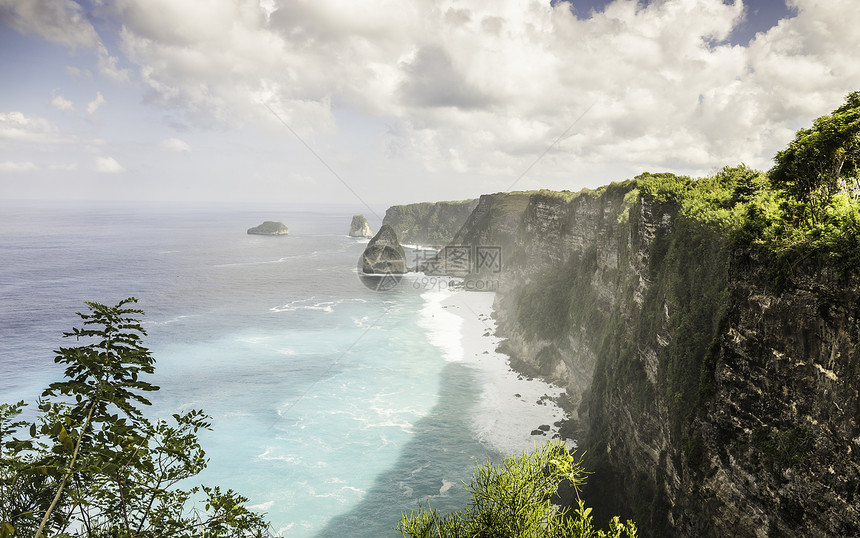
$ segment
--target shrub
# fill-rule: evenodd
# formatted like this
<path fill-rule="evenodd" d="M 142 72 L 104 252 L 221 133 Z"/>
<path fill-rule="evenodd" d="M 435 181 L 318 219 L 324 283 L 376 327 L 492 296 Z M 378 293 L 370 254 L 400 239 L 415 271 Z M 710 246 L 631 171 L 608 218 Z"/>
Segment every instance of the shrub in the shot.
<path fill-rule="evenodd" d="M 508 457 L 498 467 L 489 462 L 476 467 L 471 483 L 466 487 L 472 497 L 470 505 L 463 510 L 442 516 L 432 509 L 422 507 L 418 511 L 403 515 L 400 524 L 395 528 L 404 536 L 415 538 L 564 538 L 619 537 L 636 538 L 637 532 L 634 523 L 630 521 L 622 524 L 617 516 L 611 519 L 607 531 L 595 529 L 590 510 L 579 497 L 579 486 L 584 483 L 586 474 L 579 460 L 575 460 L 562 441 L 556 440 L 544 444 L 532 453 L 524 453 L 518 457 Z M 553 501 L 562 482 L 567 482 L 577 494 L 577 508 L 565 509 L 554 505 Z"/>

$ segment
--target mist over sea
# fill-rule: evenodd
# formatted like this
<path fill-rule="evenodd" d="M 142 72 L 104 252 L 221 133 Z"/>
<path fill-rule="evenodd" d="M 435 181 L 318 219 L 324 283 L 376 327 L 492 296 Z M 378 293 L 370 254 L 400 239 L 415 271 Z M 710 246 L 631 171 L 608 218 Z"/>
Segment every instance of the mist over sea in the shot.
<path fill-rule="evenodd" d="M 80 323 L 74 312 L 85 310 L 85 299 L 112 305 L 129 295 L 138 297 L 148 335 L 146 342 L 157 362 L 153 382 L 161 387 L 147 413 L 153 418 L 198 408 L 212 415 L 213 431 L 200 435 L 211 464 L 198 481 L 239 491 L 286 536 L 392 537 L 401 512 L 418 508 L 418 502 L 446 511 L 463 506 L 468 499 L 462 488 L 476 462 L 500 458 L 495 446 L 476 432 L 475 423 L 483 390 L 480 371 L 450 358 L 445 335 L 456 341 L 458 326 L 440 305 L 437 289 L 416 291 L 405 285 L 389 293 L 377 293 L 360 284 L 354 269 L 367 241 L 346 236 L 353 212 L 346 208 L 280 211 L 136 206 L 42 207 L 8 204 L 0 212 L 0 402 L 24 400 L 33 405 L 44 388 L 63 374 L 53 363 L 53 350 L 68 344 L 60 335 Z M 291 229 L 288 237 L 247 236 L 245 230 L 265 220 L 281 220 Z"/>

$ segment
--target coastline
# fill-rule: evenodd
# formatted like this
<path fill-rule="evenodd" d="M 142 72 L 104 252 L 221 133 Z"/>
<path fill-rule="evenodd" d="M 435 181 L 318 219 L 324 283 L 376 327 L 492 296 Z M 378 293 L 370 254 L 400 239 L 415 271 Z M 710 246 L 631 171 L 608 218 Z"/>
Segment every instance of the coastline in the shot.
<path fill-rule="evenodd" d="M 468 292 L 463 290 L 426 292 L 423 296 L 427 302 L 425 308 L 432 309 L 433 327 L 428 333 L 431 342 L 443 349 L 443 356 L 448 360 L 457 360 L 476 370 L 483 383 L 473 419 L 473 427 L 478 440 L 504 455 L 529 451 L 556 435 L 566 414 L 557 402 L 565 392 L 563 388 L 521 374 L 513 370 L 508 356 L 495 350 L 502 339 L 495 335 L 496 325 L 492 317 L 495 292 Z"/>

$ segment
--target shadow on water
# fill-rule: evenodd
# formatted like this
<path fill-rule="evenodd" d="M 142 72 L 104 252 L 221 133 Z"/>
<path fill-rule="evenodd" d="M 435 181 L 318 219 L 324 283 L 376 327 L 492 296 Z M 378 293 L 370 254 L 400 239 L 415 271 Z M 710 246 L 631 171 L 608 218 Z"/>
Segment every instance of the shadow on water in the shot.
<path fill-rule="evenodd" d="M 427 504 L 443 513 L 463 508 L 469 500 L 462 482 L 468 482 L 475 464 L 486 461 L 488 457 L 496 461 L 500 457 L 475 439 L 471 422 L 471 410 L 474 406 L 479 385 L 475 372 L 466 366 L 458 363 L 450 363 L 442 370 L 439 400 L 430 413 L 414 425 L 415 433 L 409 443 L 404 446 L 395 465 L 379 477 L 358 505 L 351 511 L 333 518 L 317 537 L 383 538 L 401 536 L 394 528 L 400 520 L 401 512 L 409 512 Z"/>

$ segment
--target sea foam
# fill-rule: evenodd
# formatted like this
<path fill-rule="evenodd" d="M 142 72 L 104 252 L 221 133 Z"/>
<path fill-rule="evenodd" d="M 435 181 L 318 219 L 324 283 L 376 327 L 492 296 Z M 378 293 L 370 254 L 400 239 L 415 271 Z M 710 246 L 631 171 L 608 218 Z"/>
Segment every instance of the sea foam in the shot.
<path fill-rule="evenodd" d="M 492 317 L 494 292 L 451 292 L 434 304 L 435 308 L 442 311 L 444 315 L 459 318 L 458 331 L 452 333 L 446 338 L 459 340 L 460 360 L 477 371 L 482 386 L 472 419 L 475 434 L 478 439 L 502 454 L 518 453 L 534 449 L 535 445 L 554 435 L 558 430 L 556 423 L 564 417 L 564 411 L 554 402 L 565 390 L 537 379 L 526 378 L 511 370 L 508 356 L 495 351 L 501 338 L 495 336 L 496 325 Z M 531 435 L 541 425 L 550 426 L 549 430 L 540 435 Z"/>
<path fill-rule="evenodd" d="M 464 351 L 462 346 L 460 333 L 463 322 L 462 318 L 447 311 L 442 303 L 455 293 L 443 290 L 424 291 L 420 296 L 426 301 L 420 312 L 419 326 L 426 330 L 426 335 L 429 342 L 440 349 L 445 360 L 452 362 L 458 362 L 463 360 Z"/>

